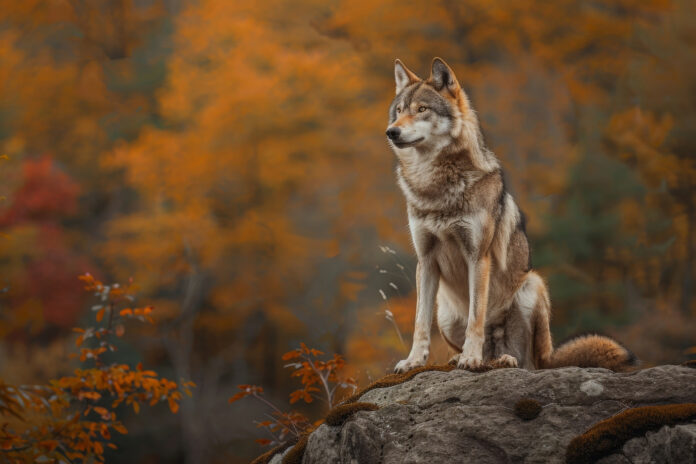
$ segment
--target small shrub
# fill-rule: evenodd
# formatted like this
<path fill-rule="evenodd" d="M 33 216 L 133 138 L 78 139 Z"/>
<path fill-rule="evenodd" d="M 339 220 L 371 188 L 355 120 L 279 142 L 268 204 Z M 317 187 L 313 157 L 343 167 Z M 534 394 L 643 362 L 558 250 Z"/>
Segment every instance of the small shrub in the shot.
<path fill-rule="evenodd" d="M 125 364 L 106 362 L 103 354 L 117 351 L 112 342 L 114 338 L 123 336 L 127 321 L 132 320 L 153 323 L 152 307 L 132 308 L 134 284 L 130 282 L 125 286 L 103 284 L 87 273 L 80 277 L 87 291 L 94 292 L 99 301 L 93 308 L 96 326 L 74 329 L 79 335 L 75 343 L 80 352 L 73 355 L 83 364 L 73 374 L 50 381 L 47 385 L 25 386 L 8 385 L 0 381 L 0 413 L 8 419 L 0 422 L 0 456 L 10 463 L 57 462 L 83 463 L 104 462 L 105 448 L 117 448 L 113 441 L 113 431 L 125 435 L 128 431 L 116 414 L 116 407 L 128 404 L 137 414 L 143 405 L 153 406 L 160 402 L 167 402 L 172 413 L 176 413 L 184 393 L 190 395 L 191 382 L 180 385 L 138 365 L 134 369 Z"/>
<path fill-rule="evenodd" d="M 355 391 L 357 381 L 344 375 L 345 362 L 341 356 L 337 354 L 325 361 L 317 358 L 325 354 L 302 343 L 299 348 L 285 353 L 282 358 L 285 361 L 293 361 L 285 366 L 293 369 L 292 376 L 300 378 L 302 388 L 294 391 L 290 394 L 290 403 L 293 404 L 301 400 L 307 403 L 311 403 L 316 399 L 322 400 L 331 408 L 337 404 L 340 393 L 346 390 Z M 265 429 L 270 438 L 262 438 L 255 441 L 260 444 L 273 446 L 296 442 L 319 425 L 322 421 L 312 422 L 304 415 L 295 411 L 285 412 L 269 401 L 263 395 L 264 391 L 262 387 L 254 385 L 238 385 L 239 392 L 230 398 L 228 402 L 232 403 L 247 397 L 251 397 L 261 402 L 271 409 L 270 420 L 257 422 L 257 426 Z"/>

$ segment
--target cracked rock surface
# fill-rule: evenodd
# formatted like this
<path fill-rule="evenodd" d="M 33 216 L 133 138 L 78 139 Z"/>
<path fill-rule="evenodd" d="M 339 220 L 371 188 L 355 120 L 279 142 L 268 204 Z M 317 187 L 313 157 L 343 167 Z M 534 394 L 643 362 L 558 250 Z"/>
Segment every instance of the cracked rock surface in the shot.
<path fill-rule="evenodd" d="M 449 372 L 423 372 L 404 384 L 368 391 L 359 401 L 376 403 L 381 407 L 376 412 L 357 412 L 341 426 L 322 425 L 311 434 L 303 460 L 304 464 L 347 463 L 371 464 L 384 463 L 486 463 L 529 462 L 564 463 L 567 443 L 596 423 L 627 408 L 668 403 L 696 403 L 696 369 L 678 366 L 661 366 L 630 373 L 618 374 L 602 369 L 565 368 L 552 370 L 530 371 L 519 369 L 502 369 L 479 373 L 456 370 Z M 663 428 L 626 442 L 620 452 L 602 459 L 602 463 L 696 462 L 696 423 Z M 513 413 L 515 403 L 522 398 L 536 399 L 543 407 L 538 417 L 526 422 Z"/>

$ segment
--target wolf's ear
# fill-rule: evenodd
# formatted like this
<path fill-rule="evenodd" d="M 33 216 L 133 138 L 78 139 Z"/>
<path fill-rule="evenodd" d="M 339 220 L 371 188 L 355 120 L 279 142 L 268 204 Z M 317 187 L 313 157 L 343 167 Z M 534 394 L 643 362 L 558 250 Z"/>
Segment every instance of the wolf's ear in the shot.
<path fill-rule="evenodd" d="M 411 71 L 397 58 L 395 61 L 395 74 L 396 90 L 396 94 L 399 94 L 404 88 L 410 84 L 421 80 L 418 76 Z"/>
<path fill-rule="evenodd" d="M 449 91 L 452 96 L 456 98 L 459 88 L 459 84 L 455 75 L 451 68 L 440 58 L 437 57 L 433 59 L 431 74 L 429 81 L 435 88 L 437 90 L 441 92 L 445 90 Z"/>

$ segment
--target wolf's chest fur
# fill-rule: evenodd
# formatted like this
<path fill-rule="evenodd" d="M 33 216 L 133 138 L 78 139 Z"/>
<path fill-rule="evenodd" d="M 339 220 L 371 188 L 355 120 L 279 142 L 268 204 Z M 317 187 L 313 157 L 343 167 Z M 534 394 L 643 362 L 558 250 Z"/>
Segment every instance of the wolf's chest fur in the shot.
<path fill-rule="evenodd" d="M 436 251 L 431 247 L 443 248 L 441 244 L 446 244 L 448 251 L 457 251 L 471 257 L 480 251 L 480 246 L 485 239 L 485 229 L 495 226 L 491 222 L 496 211 L 492 212 L 502 204 L 504 192 L 500 171 L 486 172 L 474 170 L 465 153 L 455 153 L 430 161 L 401 163 L 397 171 L 399 184 L 406 198 L 408 210 L 409 222 L 414 241 L 423 241 L 415 244 L 419 254 Z"/>
<path fill-rule="evenodd" d="M 453 290 L 462 302 L 469 300 L 469 265 L 490 251 L 496 259 L 492 262 L 492 277 L 505 266 L 506 247 L 494 247 L 495 242 L 509 237 L 511 230 L 502 230 L 501 226 L 507 203 L 512 201 L 504 188 L 502 174 L 499 169 L 488 172 L 477 170 L 473 167 L 465 151 L 441 156 L 431 161 L 406 163 L 402 161 L 397 171 L 399 184 L 406 198 L 410 229 L 419 260 L 433 260 L 438 266 L 441 282 L 444 286 Z M 491 302 L 498 302 L 497 288 L 492 288 Z M 512 202 L 508 207 L 518 210 Z"/>

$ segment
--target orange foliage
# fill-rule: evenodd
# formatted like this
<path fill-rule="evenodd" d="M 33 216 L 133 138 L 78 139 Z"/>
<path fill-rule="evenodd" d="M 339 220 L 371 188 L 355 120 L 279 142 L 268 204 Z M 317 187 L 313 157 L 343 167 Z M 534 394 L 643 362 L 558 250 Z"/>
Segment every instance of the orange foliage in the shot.
<path fill-rule="evenodd" d="M 11 347 L 29 344 L 32 352 L 42 350 L 36 340 L 65 338 L 78 317 L 83 294 L 70 275 L 94 268 L 87 256 L 104 265 L 98 274 L 133 275 L 157 310 L 134 306 L 112 286 L 107 298 L 121 298 L 115 306 L 99 303 L 92 314 L 98 326 L 77 334 L 77 357 L 102 373 L 61 389 L 82 395 L 97 423 L 110 408 L 92 393 L 118 397 L 118 391 L 95 390 L 105 375 L 123 389 L 137 381 L 172 396 L 178 389 L 136 369 L 104 361 L 111 355 L 109 338 L 123 336 L 129 320 L 163 321 L 157 348 L 143 348 L 171 365 L 177 376 L 205 379 L 212 392 L 223 392 L 241 364 L 264 380 L 267 393 L 289 392 L 291 403 L 333 401 L 330 391 L 343 374 L 379 376 L 407 351 L 414 314 L 413 268 L 400 264 L 411 252 L 403 199 L 394 182 L 393 158 L 383 138 L 387 108 L 394 92 L 393 59 L 399 57 L 422 76 L 434 54 L 448 59 L 479 111 L 489 144 L 505 166 L 510 188 L 528 216 L 535 263 L 552 284 L 557 330 L 570 330 L 574 316 L 592 328 L 640 318 L 632 306 L 671 309 L 682 294 L 681 318 L 663 317 L 664 337 L 653 335 L 654 320 L 640 319 L 641 330 L 626 331 L 654 358 L 666 339 L 676 340 L 668 356 L 695 344 L 685 321 L 693 318 L 696 212 L 692 134 L 693 108 L 693 2 L 682 0 L 559 1 L 507 0 L 448 2 L 347 1 L 111 0 L 23 0 L 0 7 L 0 152 L 12 155 L 1 171 L 0 237 L 1 288 L 11 309 L 0 314 L 0 333 Z M 179 413 L 185 460 L 205 463 L 217 437 L 200 429 L 227 429 L 209 418 L 203 402 Z M 594 152 L 605 155 L 638 179 L 638 189 L 602 201 L 605 189 L 581 161 Z M 288 359 L 303 388 L 286 392 L 279 348 L 310 336 L 350 358 L 350 368 L 338 357 L 321 360 L 303 346 Z M 276 410 L 272 423 L 272 442 L 311 422 Z M 549 245 L 553 219 L 567 211 L 577 219 Z M 263 391 L 244 384 L 235 397 L 263 398 Z M 139 408 L 148 398 L 126 395 L 120 404 Z M 445 361 L 447 347 L 433 345 L 432 360 Z M 593 193 L 600 199 L 590 207 L 576 206 Z M 573 237 L 577 224 L 587 226 L 587 236 Z M 620 185 L 625 179 L 599 176 L 599 181 Z M 45 450 L 55 446 L 52 437 L 40 437 Z M 585 253 L 580 264 L 571 251 L 573 246 Z M 616 218 L 620 227 L 601 229 Z"/>
<path fill-rule="evenodd" d="M 118 311 L 118 306 L 134 300 L 132 282 L 123 288 L 117 284 L 104 285 L 88 273 L 80 277 L 87 291 L 94 292 L 100 303 L 94 306 L 98 323 L 106 316 L 106 324 L 85 328 L 74 328 L 79 335 L 75 343 L 80 350 L 79 359 L 84 366 L 76 369 L 73 374 L 49 381 L 48 385 L 26 386 L 11 386 L 0 381 L 0 413 L 6 418 L 0 424 L 0 453 L 11 463 L 30 463 L 43 460 L 68 460 L 72 462 L 103 462 L 105 447 L 116 448 L 111 431 L 126 435 L 127 429 L 117 417 L 117 408 L 123 404 L 131 407 L 137 414 L 144 403 L 153 406 L 160 402 L 167 402 L 172 413 L 176 413 L 184 393 L 191 395 L 190 388 L 194 386 L 190 381 L 180 384 L 158 376 L 153 370 L 144 370 L 141 363 L 134 369 L 127 365 L 107 361 L 104 353 L 117 351 L 112 343 L 113 337 L 123 335 L 123 326 L 131 319 L 152 322 L 149 314 L 153 308 L 134 309 L 125 315 Z"/>
<path fill-rule="evenodd" d="M 353 378 L 345 376 L 346 363 L 340 355 L 334 354 L 333 358 L 325 361 L 316 358 L 325 353 L 301 343 L 299 348 L 285 353 L 281 358 L 285 361 L 295 361 L 284 366 L 294 369 L 291 376 L 300 378 L 303 387 L 290 393 L 290 405 L 302 400 L 306 403 L 312 403 L 316 397 L 323 400 L 329 410 L 339 403 L 339 393 L 354 392 L 357 387 L 357 382 Z M 239 392 L 228 399 L 230 404 L 246 397 L 253 397 L 272 409 L 272 420 L 257 422 L 257 427 L 263 427 L 274 439 L 257 439 L 256 442 L 262 445 L 276 446 L 286 443 L 289 438 L 299 439 L 303 435 L 314 429 L 321 421 L 313 423 L 304 415 L 294 411 L 285 413 L 263 397 L 264 389 L 258 385 L 238 385 Z"/>

